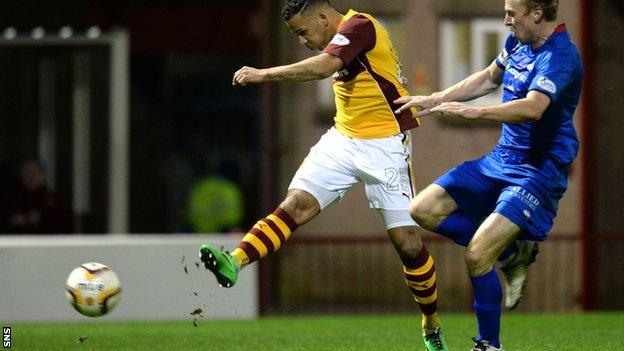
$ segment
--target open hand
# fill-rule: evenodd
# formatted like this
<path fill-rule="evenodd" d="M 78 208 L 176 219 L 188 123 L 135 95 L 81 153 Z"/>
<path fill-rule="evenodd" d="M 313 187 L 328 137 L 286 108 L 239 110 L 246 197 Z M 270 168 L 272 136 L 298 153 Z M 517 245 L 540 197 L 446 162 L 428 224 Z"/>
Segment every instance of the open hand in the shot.
<path fill-rule="evenodd" d="M 395 111 L 395 114 L 399 114 L 408 109 L 415 107 L 418 112 L 414 115 L 418 117 L 429 115 L 432 107 L 436 106 L 438 102 L 434 97 L 430 96 L 405 96 L 395 100 L 393 103 L 403 105 Z"/>

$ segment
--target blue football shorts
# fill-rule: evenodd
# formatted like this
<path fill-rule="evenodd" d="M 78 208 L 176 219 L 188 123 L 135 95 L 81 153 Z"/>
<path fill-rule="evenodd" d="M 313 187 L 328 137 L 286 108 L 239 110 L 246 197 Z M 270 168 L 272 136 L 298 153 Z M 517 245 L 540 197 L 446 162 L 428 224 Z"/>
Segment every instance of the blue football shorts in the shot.
<path fill-rule="evenodd" d="M 537 162 L 527 162 L 519 163 L 511 161 L 498 153 L 493 152 L 479 159 L 465 162 L 449 171 L 437 179 L 434 183 L 442 186 L 455 201 L 461 211 L 471 219 L 477 226 L 481 224 L 485 218 L 494 212 L 503 215 L 521 228 L 520 239 L 541 241 L 547 238 L 557 212 L 558 202 L 567 188 L 567 166 L 558 165 L 550 159 L 544 159 Z"/>

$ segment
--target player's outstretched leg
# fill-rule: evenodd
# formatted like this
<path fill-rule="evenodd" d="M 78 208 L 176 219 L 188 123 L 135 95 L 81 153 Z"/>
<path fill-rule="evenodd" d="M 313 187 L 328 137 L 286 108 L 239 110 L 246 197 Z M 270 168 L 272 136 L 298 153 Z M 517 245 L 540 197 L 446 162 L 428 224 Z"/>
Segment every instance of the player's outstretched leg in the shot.
<path fill-rule="evenodd" d="M 221 286 L 229 288 L 235 284 L 238 276 L 238 272 L 249 264 L 266 256 L 280 248 L 283 243 L 289 238 L 291 234 L 298 226 L 291 216 L 279 206 L 273 213 L 258 221 L 244 237 L 235 250 L 231 253 L 225 252 L 207 244 L 202 245 L 199 252 L 200 258 L 206 268 L 212 272 Z"/>
<path fill-rule="evenodd" d="M 504 274 L 506 279 L 504 283 L 505 289 L 505 306 L 510 309 L 516 308 L 521 303 L 526 286 L 526 281 L 528 273 L 528 266 L 535 262 L 536 255 L 538 254 L 538 246 L 536 242 L 530 241 L 516 241 L 517 248 L 517 252 L 513 255 L 501 262 L 501 269 Z"/>

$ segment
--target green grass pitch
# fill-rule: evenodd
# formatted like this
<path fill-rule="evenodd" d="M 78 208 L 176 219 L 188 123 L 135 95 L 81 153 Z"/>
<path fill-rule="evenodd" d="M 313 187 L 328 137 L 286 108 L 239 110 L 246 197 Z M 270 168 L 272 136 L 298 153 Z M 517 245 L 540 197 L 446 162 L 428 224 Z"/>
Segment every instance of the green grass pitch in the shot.
<path fill-rule="evenodd" d="M 13 324 L 2 322 L 4 326 L 10 325 L 12 329 L 12 350 L 117 350 L 256 350 L 260 351 L 285 350 L 423 350 L 418 317 L 405 315 L 366 315 L 362 316 L 276 317 L 268 317 L 250 321 L 215 321 L 199 320 L 197 327 L 193 326 L 192 320 L 176 322 L 112 322 L 57 324 L 19 323 Z M 507 351 L 563 350 L 624 350 L 624 313 L 560 314 L 526 314 L 508 313 L 503 315 L 502 326 L 502 342 Z M 470 338 L 475 334 L 476 322 L 471 314 L 444 314 L 443 318 L 444 330 L 451 350 L 469 350 L 472 345 Z M 75 341 L 83 335 L 87 337 L 81 342 Z"/>

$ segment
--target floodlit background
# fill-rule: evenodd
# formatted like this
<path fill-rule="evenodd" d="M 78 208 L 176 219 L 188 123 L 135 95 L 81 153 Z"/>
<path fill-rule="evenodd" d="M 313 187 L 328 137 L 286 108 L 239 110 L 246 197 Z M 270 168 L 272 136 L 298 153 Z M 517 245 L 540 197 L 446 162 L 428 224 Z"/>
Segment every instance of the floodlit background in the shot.
<path fill-rule="evenodd" d="M 139 234 L 162 234 L 158 245 L 173 245 L 192 236 L 192 245 L 158 265 L 176 267 L 175 274 L 184 274 L 178 261 L 183 256 L 195 255 L 195 246 L 204 239 L 233 246 L 249 226 L 275 208 L 299 164 L 322 133 L 332 124 L 333 106 L 330 81 L 238 87 L 231 86 L 232 74 L 243 65 L 263 67 L 294 62 L 314 54 L 298 44 L 279 16 L 282 0 L 56 1 L 1 1 L 0 7 L 0 187 L 10 189 L 29 160 L 36 160 L 34 174 L 55 196 L 54 222 L 19 233 L 7 227 L 0 241 L 0 258 L 6 279 L 0 282 L 0 305 L 6 313 L 22 297 L 19 284 L 7 284 L 11 276 L 25 275 L 24 267 L 12 263 L 16 250 L 38 250 L 40 266 L 60 277 L 72 269 L 53 263 L 61 242 L 80 250 L 101 244 L 100 257 L 113 267 L 135 267 L 133 272 L 118 272 L 132 281 L 151 268 L 144 256 L 114 256 L 118 245 L 133 245 L 148 256 L 155 243 Z M 558 22 L 565 22 L 585 61 L 585 86 L 575 121 L 582 142 L 581 153 L 571 168 L 570 183 L 548 242 L 541 245 L 537 263 L 531 267 L 528 292 L 520 311 L 550 311 L 608 310 L 624 308 L 624 216 L 623 153 L 624 69 L 624 8 L 619 0 L 561 0 Z M 385 235 L 381 219 L 369 209 L 361 185 L 351 190 L 344 201 L 298 230 L 282 250 L 258 266 L 244 295 L 255 314 L 314 313 L 418 312 L 401 277 L 401 265 Z M 441 0 L 363 1 L 331 1 L 343 14 L 350 8 L 375 15 L 387 27 L 399 52 L 413 94 L 427 94 L 447 86 L 492 62 L 505 37 L 503 0 Z M 452 166 L 490 151 L 501 132 L 495 124 L 428 118 L 413 133 L 417 185 L 421 189 Z M 436 260 L 441 311 L 471 311 L 470 283 L 465 271 L 462 248 L 431 233 L 424 241 Z M 20 193 L 4 191 L 2 201 L 4 208 L 19 203 Z M 165 293 L 156 287 L 174 280 L 162 270 L 150 293 Z M 65 238 L 45 250 L 52 237 L 24 236 L 52 232 Z M 88 258 L 81 254 L 74 257 L 75 265 Z M 498 102 L 496 95 L 480 103 Z M 52 316 L 61 320 L 66 310 Z"/>

